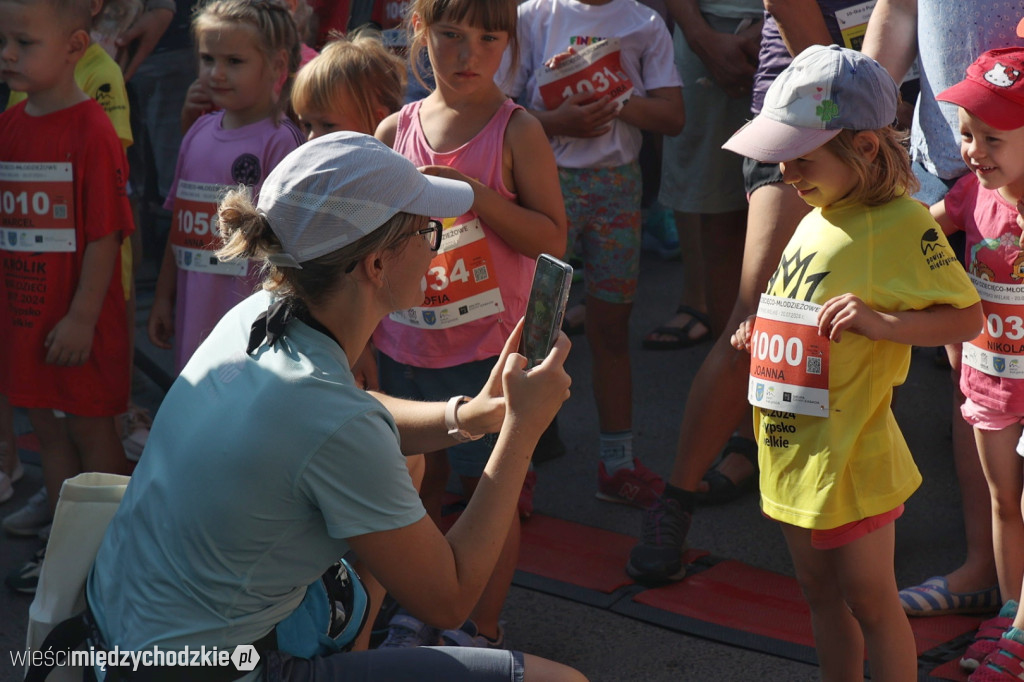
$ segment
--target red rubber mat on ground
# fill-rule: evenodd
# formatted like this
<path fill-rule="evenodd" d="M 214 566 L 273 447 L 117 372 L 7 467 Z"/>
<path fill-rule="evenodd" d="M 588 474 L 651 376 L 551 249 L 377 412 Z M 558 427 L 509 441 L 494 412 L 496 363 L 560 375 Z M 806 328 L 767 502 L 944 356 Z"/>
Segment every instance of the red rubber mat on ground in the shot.
<path fill-rule="evenodd" d="M 806 646 L 813 647 L 813 638 L 808 607 L 794 578 L 753 567 L 737 561 L 725 560 L 670 586 L 644 591 L 632 597 L 636 602 L 709 623 Z M 982 618 L 952 615 L 948 616 L 911 619 L 919 656 L 977 627 Z"/>
<path fill-rule="evenodd" d="M 24 450 L 30 452 L 39 452 L 39 444 L 38 437 L 33 433 L 29 432 L 24 434 L 18 435 L 16 439 L 16 447 L 20 450 Z"/>
<path fill-rule="evenodd" d="M 535 515 L 522 524 L 521 544 L 518 570 L 608 594 L 634 582 L 625 574 L 625 565 L 629 552 L 636 543 L 636 538 L 580 524 L 540 515 Z M 690 550 L 687 560 L 691 561 L 708 553 Z"/>
<path fill-rule="evenodd" d="M 933 679 L 946 680 L 950 680 L 956 682 L 967 682 L 969 673 L 960 668 L 958 659 L 954 659 L 939 666 L 930 671 L 929 674 Z"/>

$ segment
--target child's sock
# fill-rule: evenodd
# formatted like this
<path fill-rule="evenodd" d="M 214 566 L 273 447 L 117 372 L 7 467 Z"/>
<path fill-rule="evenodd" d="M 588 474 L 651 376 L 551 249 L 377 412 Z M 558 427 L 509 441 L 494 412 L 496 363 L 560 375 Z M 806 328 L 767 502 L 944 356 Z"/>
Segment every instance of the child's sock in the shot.
<path fill-rule="evenodd" d="M 611 476 L 621 469 L 633 469 L 632 436 L 630 429 L 625 431 L 613 432 L 600 432 L 600 447 L 599 456 L 605 467 L 606 473 Z"/>
<path fill-rule="evenodd" d="M 1001 637 L 1012 640 L 1022 644 L 1024 644 L 1024 630 L 1014 627 L 1010 627 Z"/>
<path fill-rule="evenodd" d="M 692 514 L 696 506 L 696 494 L 678 487 L 666 482 L 663 495 L 678 502 L 682 510 Z"/>

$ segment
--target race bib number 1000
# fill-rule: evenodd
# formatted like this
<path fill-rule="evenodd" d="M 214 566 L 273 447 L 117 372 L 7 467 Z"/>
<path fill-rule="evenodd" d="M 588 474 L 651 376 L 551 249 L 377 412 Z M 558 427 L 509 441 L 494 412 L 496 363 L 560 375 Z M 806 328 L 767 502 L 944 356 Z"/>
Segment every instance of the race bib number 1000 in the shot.
<path fill-rule="evenodd" d="M 621 106 L 631 97 L 634 89 L 632 82 L 622 69 L 621 62 L 620 41 L 616 38 L 609 38 L 584 47 L 562 61 L 554 69 L 545 67 L 538 75 L 537 82 L 544 105 L 549 110 L 557 109 L 563 101 L 577 94 L 592 94 L 594 100 L 607 95 Z"/>
<path fill-rule="evenodd" d="M 222 243 L 217 225 L 217 209 L 219 201 L 228 188 L 218 184 L 190 182 L 182 180 L 177 183 L 173 210 L 170 242 L 172 247 L 177 267 L 185 270 L 234 276 L 245 276 L 249 264 L 246 260 L 221 262 L 215 253 Z"/>
<path fill-rule="evenodd" d="M 71 163 L 0 162 L 0 249 L 35 253 L 48 252 L 76 252 L 73 193 L 74 189 Z"/>
<path fill-rule="evenodd" d="M 829 339 L 819 335 L 816 320 L 820 305 L 762 294 L 750 344 L 751 363 L 748 396 L 750 404 L 766 409 L 827 418 L 829 409 L 828 379 Z"/>

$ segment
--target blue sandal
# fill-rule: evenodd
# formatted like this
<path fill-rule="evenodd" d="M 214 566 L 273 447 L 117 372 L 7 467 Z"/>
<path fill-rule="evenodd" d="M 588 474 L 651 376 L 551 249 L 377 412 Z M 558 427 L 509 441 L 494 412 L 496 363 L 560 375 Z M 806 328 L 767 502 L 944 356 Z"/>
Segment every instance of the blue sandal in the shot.
<path fill-rule="evenodd" d="M 938 576 L 929 579 L 920 585 L 900 590 L 899 597 L 904 610 L 908 616 L 934 616 L 952 614 L 980 614 L 997 612 L 1001 605 L 1000 592 L 998 586 L 968 593 L 954 593 L 949 590 L 948 583 L 944 577 Z"/>

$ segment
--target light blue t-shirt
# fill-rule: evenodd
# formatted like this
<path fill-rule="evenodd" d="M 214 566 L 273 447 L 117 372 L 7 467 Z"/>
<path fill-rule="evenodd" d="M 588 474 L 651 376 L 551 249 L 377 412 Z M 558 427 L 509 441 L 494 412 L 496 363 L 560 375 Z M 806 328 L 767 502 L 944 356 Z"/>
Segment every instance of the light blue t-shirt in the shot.
<path fill-rule="evenodd" d="M 960 154 L 958 107 L 951 103 L 935 101 L 935 95 L 964 79 L 967 67 L 985 51 L 1021 44 L 1014 31 L 1022 15 L 1021 3 L 1002 0 L 919 0 L 917 9 L 920 80 L 921 88 L 911 134 L 911 151 L 913 159 L 919 162 L 930 172 L 944 179 L 954 179 L 966 173 L 967 169 Z"/>
<path fill-rule="evenodd" d="M 88 599 L 109 645 L 128 650 L 206 645 L 223 648 L 256 641 L 298 606 L 307 587 L 348 550 L 347 537 L 409 526 L 425 514 L 407 471 L 393 417 L 377 400 L 356 386 L 344 352 L 334 340 L 294 319 L 274 347 L 263 345 L 251 357 L 245 353 L 251 322 L 270 305 L 270 295 L 260 292 L 231 309 L 197 351 L 163 401 L 144 452 L 102 544 L 88 584 Z"/>
<path fill-rule="evenodd" d="M 699 7 L 701 12 L 727 18 L 761 17 L 764 9 L 762 0 L 699 0 Z"/>

